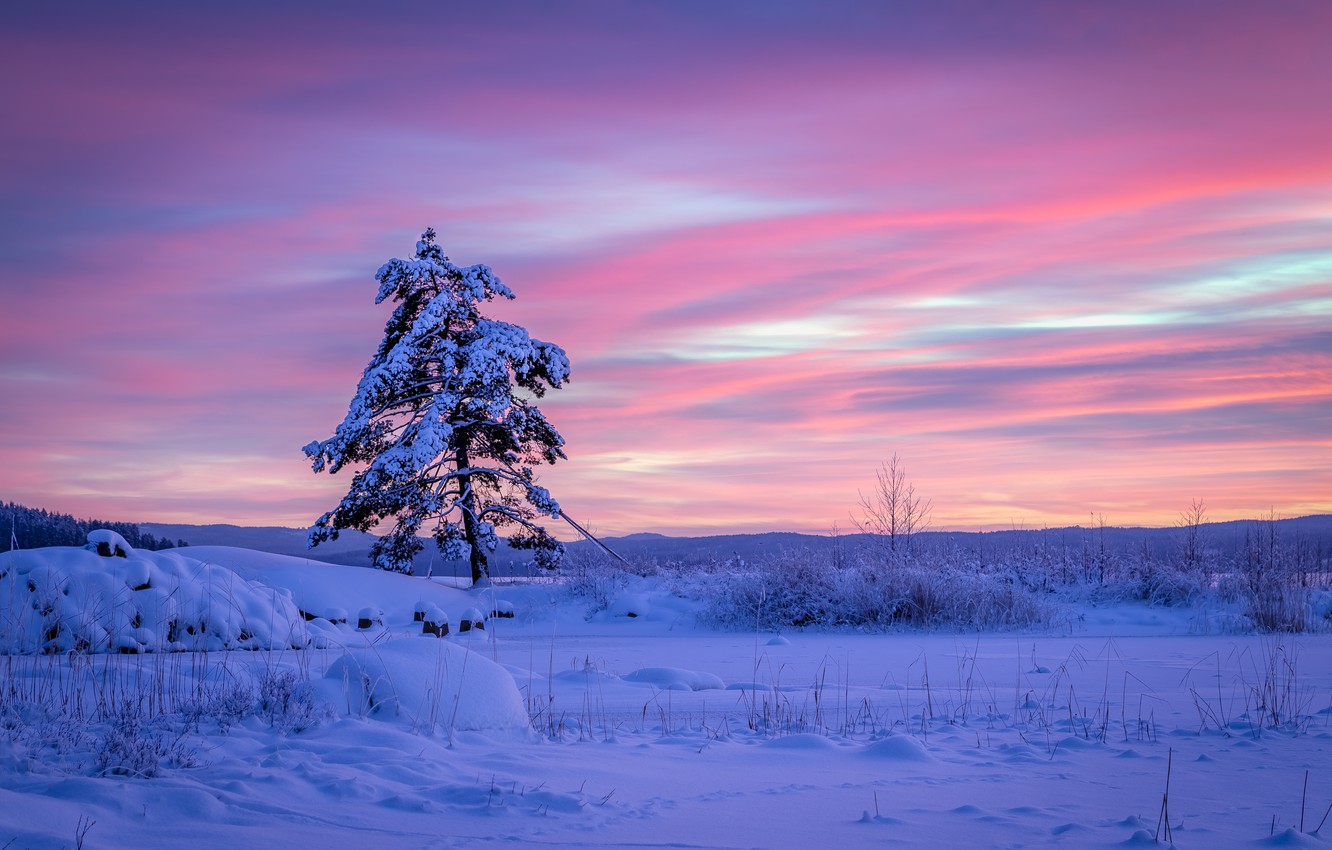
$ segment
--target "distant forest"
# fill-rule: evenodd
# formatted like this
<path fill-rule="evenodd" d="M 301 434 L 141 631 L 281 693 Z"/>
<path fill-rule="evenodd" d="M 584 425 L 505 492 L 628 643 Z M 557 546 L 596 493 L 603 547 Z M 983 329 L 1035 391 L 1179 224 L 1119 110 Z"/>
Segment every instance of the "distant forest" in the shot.
<path fill-rule="evenodd" d="M 89 519 L 78 519 L 70 515 L 50 512 L 44 509 L 31 508 L 11 502 L 0 503 L 0 551 L 8 551 L 13 544 L 22 549 L 57 546 L 81 546 L 87 544 L 87 533 L 97 529 L 108 529 L 120 534 L 131 547 L 148 550 L 158 550 L 188 545 L 184 540 L 173 541 L 164 537 L 159 538 L 142 531 L 137 524 Z"/>

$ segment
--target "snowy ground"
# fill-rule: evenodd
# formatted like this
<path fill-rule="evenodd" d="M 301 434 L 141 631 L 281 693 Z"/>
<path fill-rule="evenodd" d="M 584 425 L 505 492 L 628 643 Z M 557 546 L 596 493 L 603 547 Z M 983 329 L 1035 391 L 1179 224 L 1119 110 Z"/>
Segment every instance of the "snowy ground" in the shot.
<path fill-rule="evenodd" d="M 225 548 L 196 548 L 105 559 L 83 550 L 50 549 L 0 556 L 0 633 L 12 654 L 0 657 L 0 848 L 86 847 L 217 848 L 268 846 L 431 848 L 492 846 L 749 848 L 846 847 L 1118 847 L 1153 845 L 1169 778 L 1169 828 L 1176 847 L 1329 846 L 1316 830 L 1332 802 L 1332 636 L 1191 635 L 1197 612 L 1126 606 L 1085 610 L 1060 634 L 736 634 L 702 630 L 693 621 L 697 605 L 643 579 L 594 616 L 554 584 L 466 591 L 406 577 Z M 54 633 L 56 642 L 87 633 L 118 649 L 130 633 L 141 647 L 209 650 L 128 654 L 38 654 L 19 645 Z M 171 708 L 129 730 L 96 707 L 127 698 Z M 417 604 L 446 613 L 454 633 L 443 639 L 420 636 Z M 467 610 L 507 610 L 514 618 L 490 618 L 483 632 L 456 633 Z M 347 611 L 346 625 L 299 616 Z M 356 629 L 361 608 L 384 622 Z M 156 761 L 128 758 L 149 742 Z"/>

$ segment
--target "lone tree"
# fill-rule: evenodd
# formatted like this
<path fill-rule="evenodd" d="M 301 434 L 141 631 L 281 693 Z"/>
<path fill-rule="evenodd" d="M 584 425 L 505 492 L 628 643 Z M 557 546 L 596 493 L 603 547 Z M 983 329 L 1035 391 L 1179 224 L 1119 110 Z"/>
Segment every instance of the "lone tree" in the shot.
<path fill-rule="evenodd" d="M 904 464 L 895 452 L 889 461 L 882 463 L 876 474 L 876 488 L 867 496 L 861 493 L 860 504 L 864 517 L 854 520 L 862 532 L 874 535 L 885 544 L 886 553 L 891 560 L 911 556 L 914 536 L 928 529 L 933 502 L 917 495 L 914 484 L 909 481 Z"/>
<path fill-rule="evenodd" d="M 534 550 L 535 563 L 548 569 L 557 566 L 564 547 L 537 522 L 540 517 L 560 517 L 560 507 L 545 488 L 537 485 L 533 467 L 565 458 L 562 438 L 528 397 L 541 398 L 547 389 L 561 387 L 569 378 L 569 360 L 561 347 L 531 338 L 524 328 L 482 316 L 481 302 L 514 296 L 485 265 L 454 266 L 436 243 L 434 229 L 427 229 L 412 260 L 393 259 L 377 270 L 378 304 L 389 298 L 397 303 L 380 346 L 366 368 L 345 418 L 332 438 L 303 447 L 316 472 L 336 473 L 348 464 L 364 464 L 337 508 L 321 516 L 309 530 L 309 546 L 338 537 L 340 529 L 371 531 L 393 517 L 393 528 L 372 547 L 373 563 L 381 568 L 410 573 L 423 528 L 433 537 L 445 557 L 469 559 L 473 584 L 488 576 L 488 554 L 494 551 L 501 531 L 516 548 Z"/>
<path fill-rule="evenodd" d="M 1193 499 L 1187 511 L 1181 512 L 1177 525 L 1184 531 L 1180 549 L 1181 560 L 1187 569 L 1199 569 L 1203 564 L 1206 543 L 1204 527 L 1207 523 L 1205 503 L 1201 498 Z"/>

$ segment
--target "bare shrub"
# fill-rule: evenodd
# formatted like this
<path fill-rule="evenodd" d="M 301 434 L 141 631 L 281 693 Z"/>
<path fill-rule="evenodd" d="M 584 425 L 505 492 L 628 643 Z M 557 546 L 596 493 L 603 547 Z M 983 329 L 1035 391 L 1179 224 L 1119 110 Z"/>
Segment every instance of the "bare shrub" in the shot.
<path fill-rule="evenodd" d="M 272 726 L 287 732 L 300 732 L 318 725 L 321 718 L 321 711 L 315 699 L 314 690 L 308 681 L 300 680 L 293 671 L 264 670 L 259 679 L 259 715 Z"/>
<path fill-rule="evenodd" d="M 1309 592 L 1306 588 L 1285 586 L 1277 582 L 1270 582 L 1264 586 L 1252 589 L 1248 596 L 1247 614 L 1257 629 L 1269 632 L 1301 633 L 1312 629 L 1313 623 Z"/>
<path fill-rule="evenodd" d="M 158 776 L 164 764 L 188 768 L 197 764 L 197 754 L 186 746 L 183 734 L 173 736 L 153 728 L 145 717 L 141 706 L 131 701 L 125 701 L 116 708 L 106 726 L 98 736 L 94 754 L 97 769 L 102 774 L 134 776 L 148 778 Z"/>
<path fill-rule="evenodd" d="M 1264 631 L 1298 633 L 1312 630 L 1316 624 L 1312 609 L 1308 576 L 1317 572 L 1320 568 L 1305 546 L 1281 538 L 1277 515 L 1273 511 L 1246 530 L 1243 548 L 1237 568 L 1240 592 L 1248 616 L 1256 628 Z"/>
<path fill-rule="evenodd" d="M 217 724 L 219 731 L 225 733 L 233 726 L 256 712 L 256 695 L 253 686 L 245 681 L 232 681 L 223 686 L 200 690 L 195 696 L 185 701 L 180 708 L 182 716 L 189 727 L 197 730 L 204 720 L 211 720 Z"/>

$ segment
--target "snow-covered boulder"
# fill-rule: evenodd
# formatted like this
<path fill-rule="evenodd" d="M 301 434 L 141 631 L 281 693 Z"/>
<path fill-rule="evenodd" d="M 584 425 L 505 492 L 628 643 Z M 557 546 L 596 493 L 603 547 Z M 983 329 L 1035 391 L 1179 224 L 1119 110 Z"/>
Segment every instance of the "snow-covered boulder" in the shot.
<path fill-rule="evenodd" d="M 459 625 L 459 633 L 466 633 L 474 629 L 481 630 L 485 629 L 485 621 L 483 616 L 479 610 L 475 608 L 471 608 L 462 614 Z"/>
<path fill-rule="evenodd" d="M 88 533 L 87 538 L 89 548 L 105 558 L 113 556 L 126 558 L 134 551 L 121 535 L 116 532 L 105 529 L 97 529 Z"/>
<path fill-rule="evenodd" d="M 383 623 L 383 612 L 373 607 L 365 607 L 359 611 L 357 621 L 357 628 L 360 630 L 368 630 Z"/>
<path fill-rule="evenodd" d="M 442 610 L 436 606 L 430 605 L 422 614 L 422 634 L 443 637 L 449 634 L 449 620 Z"/>

